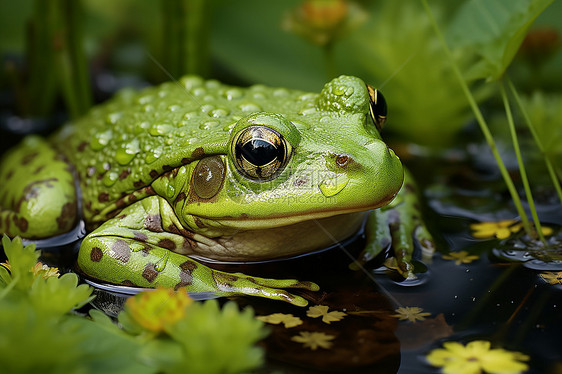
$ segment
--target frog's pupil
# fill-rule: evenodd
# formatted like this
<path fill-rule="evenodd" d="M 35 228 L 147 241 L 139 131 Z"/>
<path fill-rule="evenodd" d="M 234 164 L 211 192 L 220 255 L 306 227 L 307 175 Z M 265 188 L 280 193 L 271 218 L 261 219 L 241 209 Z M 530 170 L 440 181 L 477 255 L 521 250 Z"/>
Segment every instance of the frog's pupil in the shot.
<path fill-rule="evenodd" d="M 272 144 L 264 140 L 260 139 L 252 139 L 243 145 L 240 150 L 243 157 L 250 163 L 256 166 L 262 166 L 266 165 L 277 158 L 279 152 L 277 148 Z"/>

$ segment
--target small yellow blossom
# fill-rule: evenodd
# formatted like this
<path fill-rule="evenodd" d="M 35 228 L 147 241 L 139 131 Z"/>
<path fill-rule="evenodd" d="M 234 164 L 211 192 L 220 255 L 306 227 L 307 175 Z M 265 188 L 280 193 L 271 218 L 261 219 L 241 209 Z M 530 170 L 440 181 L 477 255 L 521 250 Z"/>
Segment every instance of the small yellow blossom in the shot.
<path fill-rule="evenodd" d="M 542 279 L 552 285 L 561 284 L 562 284 L 562 272 L 544 272 L 540 274 L 540 275 Z"/>
<path fill-rule="evenodd" d="M 322 317 L 322 322 L 329 324 L 332 322 L 339 321 L 345 317 L 347 313 L 335 311 L 328 312 L 329 307 L 324 305 L 316 305 L 318 306 L 313 306 L 308 309 L 307 314 L 308 317 L 315 318 Z"/>
<path fill-rule="evenodd" d="M 408 320 L 412 322 L 416 322 L 416 320 L 423 321 L 426 317 L 432 314 L 427 312 L 423 312 L 422 313 L 423 309 L 419 307 L 399 307 L 394 311 L 398 313 L 390 316 L 398 318 L 401 320 Z"/>
<path fill-rule="evenodd" d="M 313 332 L 303 331 L 297 336 L 292 336 L 291 340 L 299 343 L 303 343 L 304 347 L 307 347 L 315 351 L 318 347 L 328 349 L 334 344 L 331 340 L 335 339 L 335 336 L 326 334 L 321 332 Z"/>
<path fill-rule="evenodd" d="M 270 315 L 260 316 L 255 317 L 261 321 L 267 323 L 274 324 L 278 324 L 283 323 L 285 328 L 289 328 L 297 326 L 302 324 L 304 322 L 298 317 L 296 317 L 291 314 L 275 313 Z"/>
<path fill-rule="evenodd" d="M 442 255 L 443 259 L 450 260 L 454 260 L 456 265 L 459 265 L 463 263 L 470 263 L 475 260 L 479 258 L 479 256 L 473 255 L 469 255 L 467 251 L 461 251 L 457 252 L 452 252 Z"/>
<path fill-rule="evenodd" d="M 35 277 L 40 276 L 44 279 L 47 279 L 51 277 L 59 277 L 59 272 L 58 268 L 54 267 L 50 267 L 47 265 L 42 264 L 41 262 L 37 262 L 32 271 Z"/>
<path fill-rule="evenodd" d="M 494 238 L 501 239 L 505 239 L 509 237 L 513 234 L 518 233 L 523 227 L 522 223 L 516 219 L 512 219 L 510 220 L 504 220 L 496 222 L 484 222 L 471 224 L 470 227 L 473 231 L 472 235 L 478 239 L 489 239 Z M 552 228 L 545 226 L 541 226 L 542 232 L 546 236 L 552 235 L 553 231 Z"/>
<path fill-rule="evenodd" d="M 140 325 L 148 330 L 156 332 L 163 331 L 165 326 L 171 325 L 184 317 L 186 307 L 194 301 L 188 295 L 185 288 L 181 288 L 176 291 L 166 288 L 159 288 L 155 290 L 145 291 L 127 299 L 125 304 L 125 308 L 129 315 Z"/>
<path fill-rule="evenodd" d="M 437 367 L 441 367 L 444 374 L 478 374 L 484 372 L 490 374 L 516 374 L 528 370 L 528 364 L 519 361 L 525 361 L 530 360 L 528 356 L 518 352 L 512 352 L 499 348 L 491 350 L 489 341 L 476 340 L 469 343 L 466 346 L 460 343 L 452 341 L 443 343 L 444 348 L 433 349 L 426 357 L 427 361 L 432 365 Z"/>
<path fill-rule="evenodd" d="M 58 277 L 60 276 L 58 268 L 54 267 L 50 267 L 41 263 L 42 262 L 37 262 L 30 270 L 34 275 L 35 277 L 40 276 L 45 279 L 52 277 Z M 11 271 L 11 264 L 7 261 L 4 263 L 0 263 L 0 266 L 4 267 L 9 271 Z"/>

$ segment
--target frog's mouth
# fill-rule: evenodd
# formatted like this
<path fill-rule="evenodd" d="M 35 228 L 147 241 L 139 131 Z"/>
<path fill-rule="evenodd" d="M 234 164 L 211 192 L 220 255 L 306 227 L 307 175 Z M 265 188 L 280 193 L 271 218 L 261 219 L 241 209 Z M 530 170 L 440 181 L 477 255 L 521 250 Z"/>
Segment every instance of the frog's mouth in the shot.
<path fill-rule="evenodd" d="M 386 196 L 378 202 L 366 206 L 344 207 L 332 207 L 331 209 L 302 212 L 291 214 L 272 214 L 266 217 L 255 217 L 245 214 L 238 217 L 215 217 L 211 218 L 199 217 L 200 222 L 205 226 L 210 227 L 219 227 L 243 230 L 261 230 L 292 225 L 308 221 L 321 220 L 331 217 L 365 212 L 388 205 L 394 198 L 397 194 L 391 194 Z"/>

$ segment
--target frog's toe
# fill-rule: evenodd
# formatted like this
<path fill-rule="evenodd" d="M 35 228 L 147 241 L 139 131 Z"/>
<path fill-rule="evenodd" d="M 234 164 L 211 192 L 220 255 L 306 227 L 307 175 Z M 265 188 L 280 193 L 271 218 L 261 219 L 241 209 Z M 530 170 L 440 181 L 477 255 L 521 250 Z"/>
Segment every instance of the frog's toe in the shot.
<path fill-rule="evenodd" d="M 420 224 L 416 229 L 414 235 L 416 240 L 420 245 L 422 252 L 422 261 L 430 261 L 435 251 L 435 244 L 434 240 L 432 236 L 424 225 Z"/>
<path fill-rule="evenodd" d="M 247 276 L 241 273 L 231 274 L 219 272 L 215 272 L 213 276 L 218 289 L 226 295 L 239 294 L 258 296 L 276 300 L 285 301 L 297 306 L 306 306 L 309 302 L 302 297 L 288 292 L 283 288 L 297 288 L 315 291 L 319 290 L 319 286 L 311 282 L 305 282 L 289 279 L 283 280 L 262 278 Z"/>

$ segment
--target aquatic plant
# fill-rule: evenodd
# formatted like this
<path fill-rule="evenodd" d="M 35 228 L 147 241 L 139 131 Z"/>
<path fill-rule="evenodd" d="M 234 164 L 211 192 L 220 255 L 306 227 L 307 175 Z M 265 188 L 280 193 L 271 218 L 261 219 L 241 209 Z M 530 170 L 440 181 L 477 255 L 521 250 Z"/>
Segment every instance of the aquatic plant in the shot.
<path fill-rule="evenodd" d="M 541 241 L 545 243 L 525 169 L 522 159 L 508 98 L 502 78 L 525 37 L 527 31 L 539 14 L 550 4 L 553 0 L 522 0 L 514 2 L 502 0 L 489 1 L 473 0 L 466 2 L 458 12 L 457 18 L 448 29 L 448 42 L 465 55 L 472 55 L 475 61 L 473 66 L 468 72 L 462 72 L 456 62 L 453 54 L 426 0 L 421 0 L 456 76 L 468 100 L 482 132 L 490 148 L 522 222 L 524 229 L 530 237 L 538 236 Z M 500 156 L 488 125 L 467 83 L 467 79 L 481 79 L 498 82 L 499 88 L 504 106 L 523 184 L 536 230 L 532 229 L 514 184 Z M 482 25 L 473 21 L 481 18 L 488 20 Z M 511 86 L 513 95 L 517 95 L 515 88 Z M 553 183 L 558 183 L 554 178 Z"/>
<path fill-rule="evenodd" d="M 220 307 L 218 301 L 194 302 L 183 289 L 177 291 L 166 289 L 144 292 L 128 300 L 125 311 L 118 316 L 124 330 L 100 311 L 90 309 L 88 317 L 75 311 L 93 299 L 92 288 L 84 284 L 78 285 L 78 276 L 72 272 L 58 276 L 58 270 L 36 262 L 40 254 L 32 244 L 24 247 L 20 238 L 10 239 L 5 235 L 1 242 L 9 262 L 0 265 L 0 330 L 2 334 L 0 341 L 0 371 L 9 373 L 30 372 L 74 373 L 96 372 L 115 373 L 238 373 L 260 366 L 264 361 L 263 350 L 254 345 L 267 334 L 261 321 L 256 320 L 250 307 L 241 312 L 233 301 Z"/>

